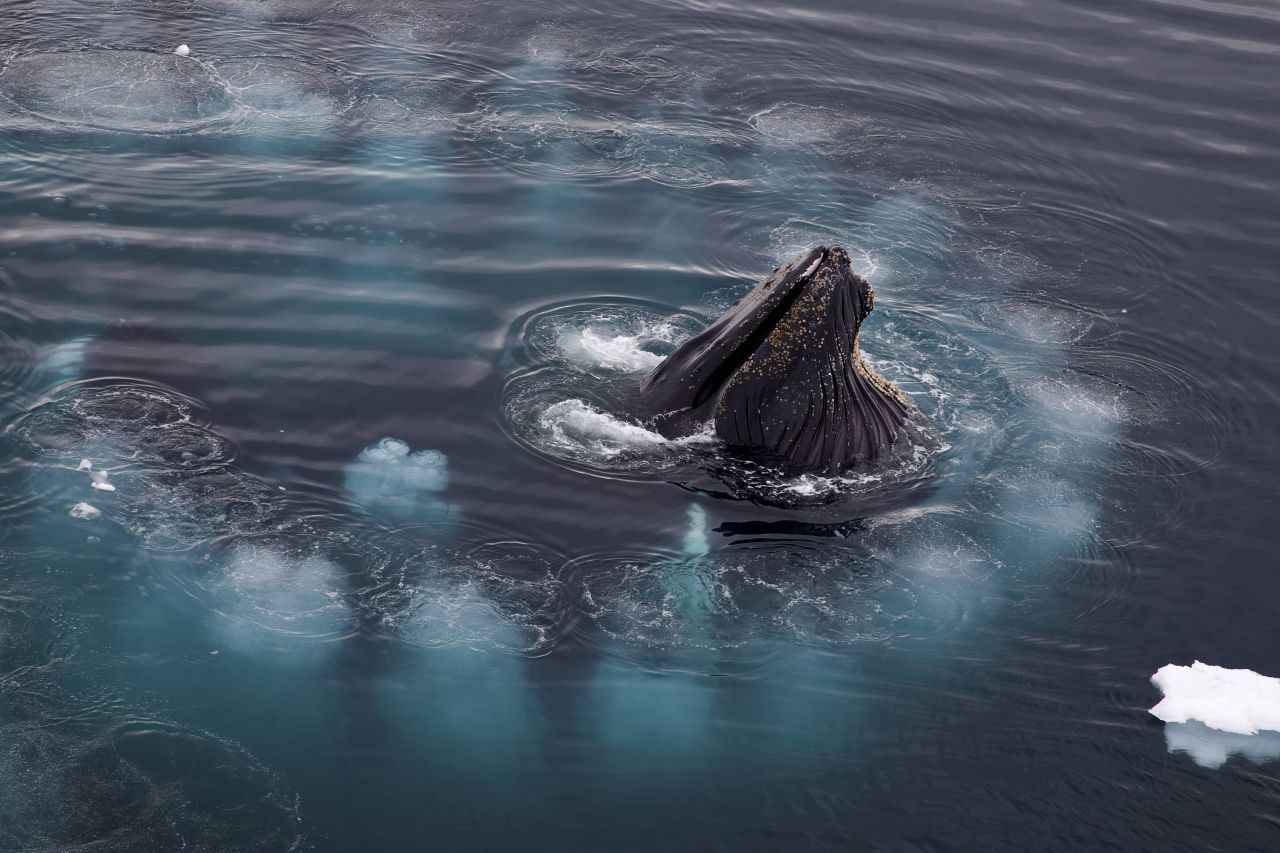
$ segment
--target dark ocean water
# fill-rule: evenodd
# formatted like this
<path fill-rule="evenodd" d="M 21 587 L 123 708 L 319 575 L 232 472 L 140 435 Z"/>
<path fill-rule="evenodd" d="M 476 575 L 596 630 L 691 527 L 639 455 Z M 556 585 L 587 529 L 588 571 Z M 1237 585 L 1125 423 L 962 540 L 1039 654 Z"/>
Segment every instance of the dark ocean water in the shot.
<path fill-rule="evenodd" d="M 1275 285 L 1280 235 L 1280 10 L 1271 2 L 627 3 L 21 2 L 0 0 L 0 850 L 781 850 L 1276 849 L 1280 841 L 1279 749 L 1158 722 L 1151 673 L 1192 659 L 1279 676 L 1275 565 L 1280 367 Z M 667 442 L 626 415 L 627 387 L 778 264 L 817 243 L 844 245 L 878 294 L 862 339 L 868 358 L 915 399 L 930 423 L 887 463 L 838 478 L 786 477 L 736 461 L 707 440 Z"/>

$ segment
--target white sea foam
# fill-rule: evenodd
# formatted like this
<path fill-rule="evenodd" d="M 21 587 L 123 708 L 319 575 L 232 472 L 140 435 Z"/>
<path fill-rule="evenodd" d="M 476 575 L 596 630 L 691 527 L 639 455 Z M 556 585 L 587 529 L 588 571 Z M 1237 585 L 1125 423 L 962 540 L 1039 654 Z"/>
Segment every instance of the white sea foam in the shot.
<path fill-rule="evenodd" d="M 591 327 L 579 329 L 566 329 L 557 340 L 557 344 L 564 356 L 572 362 L 624 372 L 639 372 L 651 370 L 663 361 L 664 356 L 644 348 L 644 344 L 656 340 L 667 342 L 673 341 L 673 331 L 669 325 L 663 325 L 643 329 L 639 334 L 615 334 L 608 330 Z"/>
<path fill-rule="evenodd" d="M 58 52 L 32 52 L 12 58 L 5 68 L 0 87 L 10 100 L 37 116 L 67 123 L 131 132 L 156 133 L 177 132 L 197 128 L 225 117 L 234 108 L 234 99 L 222 81 L 204 65 L 175 52 L 170 54 L 120 49 L 95 49 Z"/>
<path fill-rule="evenodd" d="M 217 76 L 242 110 L 242 120 L 255 116 L 262 120 L 252 122 L 253 130 L 277 132 L 287 126 L 294 135 L 301 130 L 329 128 L 350 100 L 350 95 L 342 81 L 318 66 L 298 60 L 282 57 L 223 58 L 216 63 Z"/>
<path fill-rule="evenodd" d="M 1046 419 L 1067 429 L 1085 431 L 1092 433 L 1112 428 L 1125 420 L 1125 409 L 1118 390 L 1113 390 L 1110 395 L 1100 387 L 1089 387 L 1075 381 L 1053 376 L 1040 379 L 1029 384 L 1025 390 L 1029 400 Z"/>
<path fill-rule="evenodd" d="M 447 514 L 448 508 L 432 497 L 448 487 L 448 464 L 446 455 L 437 450 L 410 451 L 409 445 L 400 439 L 388 437 L 363 450 L 345 472 L 345 486 L 355 499 L 373 512 L 384 511 L 399 517 L 420 514 L 425 511 L 431 514 Z"/>
<path fill-rule="evenodd" d="M 320 554 L 295 554 L 276 547 L 242 544 L 232 550 L 220 576 L 209 586 L 215 600 L 213 631 L 221 644 L 239 653 L 254 657 L 267 656 L 279 661 L 279 652 L 289 649 L 290 662 L 302 655 L 301 641 L 331 638 L 349 629 L 353 618 L 343 598 L 345 578 L 342 568 Z"/>
<path fill-rule="evenodd" d="M 652 370 L 679 345 L 700 330 L 705 323 L 704 319 L 683 313 L 669 314 L 638 305 L 610 304 L 572 306 L 535 317 L 526 331 L 525 341 L 532 355 L 553 363 L 559 363 L 607 381 L 614 381 L 622 374 L 633 374 Z"/>
<path fill-rule="evenodd" d="M 707 518 L 705 510 L 699 504 L 690 504 L 688 511 L 689 526 L 682 542 L 683 552 L 692 557 L 701 557 L 707 555 L 711 550 L 707 534 Z"/>
<path fill-rule="evenodd" d="M 69 513 L 70 517 L 80 520 L 93 521 L 99 519 L 102 514 L 100 510 L 90 504 L 84 502 L 80 502 L 73 506 Z"/>
<path fill-rule="evenodd" d="M 779 480 L 776 491 L 801 498 L 819 498 L 831 495 L 857 492 L 887 484 L 910 480 L 923 475 L 935 457 L 950 448 L 934 435 L 918 429 L 911 429 L 900 438 L 885 459 L 881 460 L 873 467 L 861 470 L 856 469 L 833 475 L 805 474 Z"/>
<path fill-rule="evenodd" d="M 754 129 L 773 143 L 791 146 L 800 145 L 813 145 L 835 149 L 846 153 L 861 147 L 873 129 L 871 123 L 866 117 L 847 113 L 826 107 L 785 102 L 751 114 L 747 120 Z"/>
<path fill-rule="evenodd" d="M 666 444 L 668 439 L 656 433 L 603 412 L 578 399 L 570 399 L 550 405 L 541 415 L 541 424 L 559 445 L 578 445 L 606 457 L 618 455 L 627 451 Z"/>
<path fill-rule="evenodd" d="M 443 491 L 448 485 L 447 459 L 442 452 L 435 450 L 424 450 L 411 453 L 408 444 L 396 438 L 385 438 L 360 453 L 353 468 L 348 470 L 348 488 L 357 492 L 383 495 L 400 494 L 410 491 Z"/>
<path fill-rule="evenodd" d="M 1252 735 L 1262 730 L 1280 732 L 1280 679 L 1268 677 L 1246 669 L 1228 669 L 1195 661 L 1190 667 L 1169 664 L 1159 669 L 1152 677 L 1152 683 L 1164 693 L 1164 699 L 1149 710 L 1152 714 L 1167 723 L 1184 723 L 1190 720 L 1199 720 L 1211 729 L 1243 735 Z"/>

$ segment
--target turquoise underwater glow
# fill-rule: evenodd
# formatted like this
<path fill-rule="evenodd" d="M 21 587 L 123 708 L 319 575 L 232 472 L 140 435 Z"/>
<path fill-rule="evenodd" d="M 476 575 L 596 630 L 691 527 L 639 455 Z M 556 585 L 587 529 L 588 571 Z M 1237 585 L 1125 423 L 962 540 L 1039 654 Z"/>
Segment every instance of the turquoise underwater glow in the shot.
<path fill-rule="evenodd" d="M 1271 299 L 1280 157 L 1269 67 L 1280 22 L 1264 5 L 1030 3 L 1015 14 L 1000 5 L 635 3 L 624 6 L 200 1 L 0 0 L 0 661 L 0 850 L 714 850 L 1268 847 L 1277 813 L 1275 741 L 1153 719 L 1152 671 L 1198 659 L 1280 675 L 1270 618 L 1276 358 Z M 728 452 L 709 431 L 667 439 L 628 409 L 637 381 L 779 265 L 817 244 L 844 246 L 877 293 L 861 350 L 921 411 L 885 460 L 837 474 L 786 474 Z"/>

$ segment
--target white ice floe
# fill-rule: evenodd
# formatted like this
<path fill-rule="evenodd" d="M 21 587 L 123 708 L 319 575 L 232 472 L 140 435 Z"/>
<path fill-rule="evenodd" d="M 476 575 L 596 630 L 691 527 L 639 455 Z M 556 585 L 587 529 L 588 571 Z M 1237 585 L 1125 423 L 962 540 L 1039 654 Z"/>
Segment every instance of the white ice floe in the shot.
<path fill-rule="evenodd" d="M 102 514 L 100 510 L 90 504 L 83 502 L 79 502 L 69 512 L 70 517 L 81 520 L 91 521 L 99 519 Z"/>
<path fill-rule="evenodd" d="M 187 44 L 183 43 L 178 46 L 174 51 L 175 54 L 179 56 L 187 56 L 192 52 Z"/>
<path fill-rule="evenodd" d="M 114 492 L 117 488 L 109 482 L 109 475 L 107 471 L 100 470 L 91 472 L 91 486 L 98 490 Z"/>
<path fill-rule="evenodd" d="M 1263 730 L 1280 732 L 1280 679 L 1264 676 L 1247 669 L 1229 669 L 1195 661 L 1190 667 L 1169 664 L 1160 668 L 1152 677 L 1152 683 L 1164 693 L 1164 699 L 1149 711 L 1167 723 L 1184 723 L 1195 719 L 1211 729 L 1243 735 L 1252 735 Z"/>

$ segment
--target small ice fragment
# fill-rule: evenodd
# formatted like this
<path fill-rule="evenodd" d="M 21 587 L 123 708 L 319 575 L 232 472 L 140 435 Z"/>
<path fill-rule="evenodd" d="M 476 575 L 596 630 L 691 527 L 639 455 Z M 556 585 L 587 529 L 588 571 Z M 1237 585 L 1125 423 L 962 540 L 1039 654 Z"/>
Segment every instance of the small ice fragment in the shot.
<path fill-rule="evenodd" d="M 86 458 L 81 460 L 76 470 L 81 471 L 92 470 L 92 461 Z"/>
<path fill-rule="evenodd" d="M 191 53 L 189 46 L 184 43 L 178 46 L 174 51 L 175 54 L 181 56 L 187 56 Z"/>
<path fill-rule="evenodd" d="M 89 521 L 93 521 L 101 518 L 101 511 L 92 505 L 85 502 L 81 502 L 73 506 L 69 513 L 72 518 Z"/>
<path fill-rule="evenodd" d="M 91 484 L 94 489 L 105 491 L 114 491 L 117 489 L 108 480 L 108 472 L 104 471 L 95 471 L 91 473 Z"/>
<path fill-rule="evenodd" d="M 1168 723 L 1184 723 L 1190 720 L 1199 720 L 1211 729 L 1245 735 L 1253 735 L 1261 730 L 1280 731 L 1280 679 L 1267 677 L 1246 669 L 1228 669 L 1195 661 L 1189 668 L 1170 664 L 1160 668 L 1152 677 L 1152 683 L 1164 693 L 1164 699 L 1149 710 L 1151 714 Z"/>

